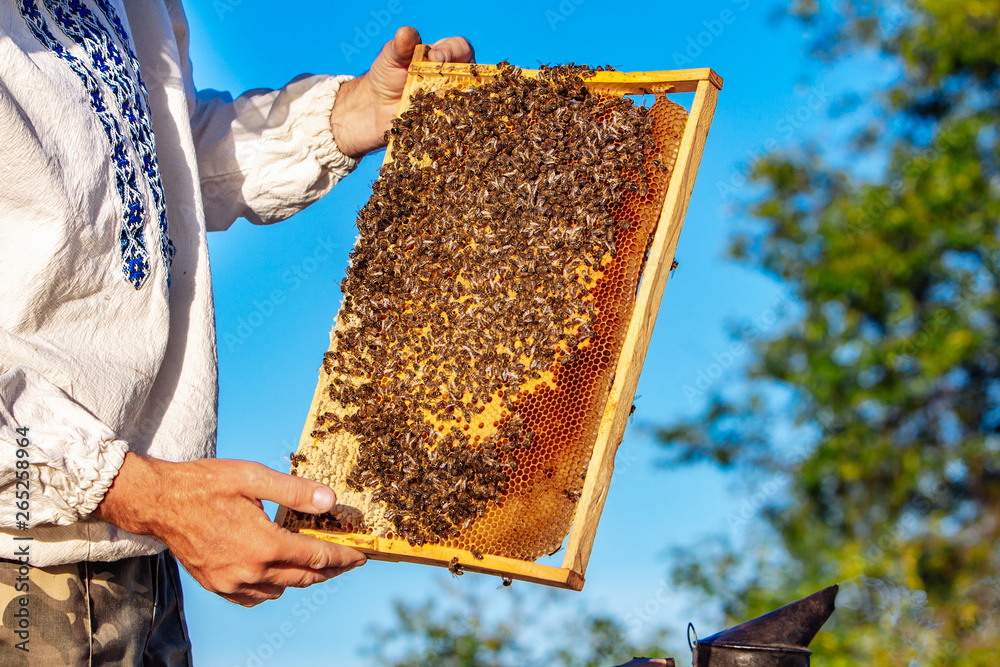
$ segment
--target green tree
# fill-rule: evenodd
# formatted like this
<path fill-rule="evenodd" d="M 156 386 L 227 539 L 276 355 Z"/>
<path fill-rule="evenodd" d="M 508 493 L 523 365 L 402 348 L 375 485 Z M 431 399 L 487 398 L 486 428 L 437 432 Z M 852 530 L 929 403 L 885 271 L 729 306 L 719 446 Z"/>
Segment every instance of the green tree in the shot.
<path fill-rule="evenodd" d="M 840 599 L 841 610 L 813 643 L 815 665 L 941 665 L 994 667 L 1000 654 L 1000 301 L 1000 4 L 993 0 L 929 0 L 845 2 L 831 6 L 800 0 L 790 13 L 820 33 L 816 57 L 841 62 L 874 57 L 898 66 L 899 78 L 885 90 L 857 95 L 858 117 L 866 118 L 847 147 L 851 162 L 880 160 L 886 165 L 880 178 L 861 179 L 830 146 L 801 148 L 758 161 L 752 175 L 766 193 L 748 208 L 748 224 L 732 238 L 732 258 L 773 276 L 795 294 L 801 311 L 794 324 L 772 339 L 751 341 L 752 359 L 736 391 L 713 396 L 701 417 L 657 430 L 670 465 L 709 461 L 741 472 L 749 481 L 748 492 L 772 498 L 745 527 L 746 539 L 734 546 L 721 537 L 676 554 L 675 582 L 721 605 L 730 623 L 749 619 L 835 582 L 852 581 Z M 395 631 L 408 637 L 401 665 L 484 665 L 539 664 L 520 617 L 488 623 L 479 604 L 469 600 L 453 616 L 430 608 L 399 608 Z M 580 613 L 567 653 L 547 656 L 564 665 L 614 664 L 630 657 L 632 650 L 612 656 L 599 646 L 625 640 L 621 624 L 602 615 Z M 580 652 L 580 637 L 591 637 L 593 650 Z"/>
<path fill-rule="evenodd" d="M 396 602 L 393 623 L 389 628 L 376 630 L 366 652 L 376 664 L 398 667 L 523 667 L 527 665 L 544 665 L 554 667 L 606 667 L 627 662 L 634 656 L 655 655 L 666 639 L 665 631 L 657 631 L 644 645 L 631 641 L 623 624 L 607 614 L 583 609 L 561 607 L 552 593 L 534 591 L 529 599 L 514 591 L 509 595 L 490 591 L 489 605 L 467 587 L 448 591 L 446 607 L 442 607 L 430 600 L 422 604 L 408 605 Z"/>
<path fill-rule="evenodd" d="M 749 618 L 834 582 L 860 577 L 868 605 L 817 638 L 815 663 L 822 665 L 935 665 L 996 666 L 1000 648 L 1000 353 L 998 334 L 1000 275 L 1000 6 L 997 2 L 922 0 L 903 4 L 883 2 L 841 3 L 829 8 L 802 1 L 792 13 L 821 30 L 818 57 L 832 59 L 875 55 L 900 67 L 897 82 L 863 102 L 866 120 L 849 147 L 852 162 L 875 157 L 887 164 L 882 177 L 867 180 L 831 164 L 827 150 L 809 149 L 767 157 L 754 166 L 753 177 L 767 193 L 749 207 L 750 223 L 734 237 L 729 253 L 736 260 L 774 276 L 796 294 L 802 312 L 796 323 L 774 338 L 755 342 L 742 391 L 713 396 L 702 416 L 658 431 L 672 464 L 706 460 L 756 473 L 751 484 L 780 483 L 784 488 L 754 519 L 765 526 L 738 548 L 713 544 L 680 555 L 674 580 L 720 602 L 731 621 Z"/>

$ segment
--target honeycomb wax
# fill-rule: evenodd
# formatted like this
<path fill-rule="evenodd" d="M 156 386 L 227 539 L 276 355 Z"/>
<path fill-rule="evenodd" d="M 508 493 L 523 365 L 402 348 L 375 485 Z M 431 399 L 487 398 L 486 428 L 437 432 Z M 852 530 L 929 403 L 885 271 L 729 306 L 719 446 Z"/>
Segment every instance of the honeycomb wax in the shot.
<path fill-rule="evenodd" d="M 358 219 L 359 236 L 342 289 L 344 300 L 321 371 L 322 394 L 316 402 L 311 433 L 293 459 L 293 472 L 332 485 L 340 502 L 331 513 L 315 517 L 289 512 L 285 526 L 370 534 L 532 561 L 559 548 L 570 527 L 628 323 L 649 243 L 656 225 L 686 120 L 684 109 L 660 96 L 648 110 L 622 97 L 591 92 L 585 85 L 590 69 L 575 66 L 543 68 L 538 78 L 523 77 L 518 69 L 503 64 L 496 79 L 461 88 L 432 82 L 417 89 L 391 130 L 391 155 Z"/>

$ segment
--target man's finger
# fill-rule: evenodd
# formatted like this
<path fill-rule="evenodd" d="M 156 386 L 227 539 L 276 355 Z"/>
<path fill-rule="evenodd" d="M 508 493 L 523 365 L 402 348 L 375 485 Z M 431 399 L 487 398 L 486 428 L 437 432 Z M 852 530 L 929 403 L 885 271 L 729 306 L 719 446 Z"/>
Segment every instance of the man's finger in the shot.
<path fill-rule="evenodd" d="M 277 557 L 273 562 L 274 565 L 286 564 L 314 570 L 320 570 L 328 568 L 351 568 L 361 566 L 368 560 L 364 554 L 348 547 L 279 529 L 279 537 L 272 541 Z"/>
<path fill-rule="evenodd" d="M 469 41 L 462 37 L 449 37 L 438 41 L 434 44 L 429 56 L 431 61 L 440 62 L 464 63 L 474 61 L 474 50 Z"/>
<path fill-rule="evenodd" d="M 355 566 L 326 568 L 315 570 L 296 566 L 279 564 L 269 568 L 266 578 L 269 583 L 280 586 L 287 587 L 303 588 L 323 582 L 352 570 Z"/>
<path fill-rule="evenodd" d="M 272 501 L 298 511 L 313 514 L 324 513 L 332 509 L 336 501 L 336 496 L 330 488 L 317 482 L 303 478 L 278 472 L 260 465 L 256 473 L 247 479 L 246 491 L 256 499 Z"/>
<path fill-rule="evenodd" d="M 245 607 L 254 607 L 266 601 L 272 600 L 280 598 L 284 591 L 285 587 L 269 584 L 259 584 L 255 585 L 249 585 L 243 588 L 238 592 L 221 596 L 235 603 Z"/>

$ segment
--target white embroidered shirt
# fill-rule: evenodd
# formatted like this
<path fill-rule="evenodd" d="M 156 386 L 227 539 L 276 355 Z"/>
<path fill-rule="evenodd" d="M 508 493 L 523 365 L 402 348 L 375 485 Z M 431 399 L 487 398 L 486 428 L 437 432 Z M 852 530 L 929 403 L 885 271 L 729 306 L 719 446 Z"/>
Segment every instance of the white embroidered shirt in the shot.
<path fill-rule="evenodd" d="M 214 456 L 217 400 L 216 338 L 206 231 L 225 229 L 241 216 L 260 224 L 285 219 L 327 193 L 356 163 L 338 151 L 328 120 L 342 77 L 303 76 L 279 90 L 255 90 L 234 100 L 222 93 L 195 93 L 188 58 L 187 25 L 178 0 L 0 0 L 0 535 L 0 558 L 16 558 L 30 536 L 30 562 L 37 566 L 151 554 L 164 548 L 155 539 L 135 536 L 88 517 L 105 495 L 127 451 L 177 461 Z"/>

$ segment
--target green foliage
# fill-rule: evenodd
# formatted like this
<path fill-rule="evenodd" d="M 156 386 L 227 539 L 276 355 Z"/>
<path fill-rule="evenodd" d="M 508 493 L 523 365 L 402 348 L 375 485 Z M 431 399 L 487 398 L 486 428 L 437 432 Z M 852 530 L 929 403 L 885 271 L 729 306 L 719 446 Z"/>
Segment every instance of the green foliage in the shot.
<path fill-rule="evenodd" d="M 512 665 L 524 657 L 526 648 L 516 640 L 516 626 L 511 622 L 518 620 L 518 616 L 489 625 L 485 623 L 476 600 L 469 600 L 465 606 L 440 613 L 434 602 L 430 600 L 422 605 L 409 607 L 397 601 L 395 608 L 397 627 L 387 631 L 377 631 L 371 652 L 379 664 L 420 667 L 470 667 Z M 393 656 L 403 658 L 397 662 Z"/>
<path fill-rule="evenodd" d="M 721 537 L 676 555 L 675 583 L 720 604 L 732 623 L 751 618 L 836 582 L 849 581 L 838 612 L 813 643 L 813 664 L 830 667 L 873 665 L 994 666 L 1000 651 L 1000 244 L 1000 5 L 994 0 L 912 0 L 906 4 L 875 1 L 822 6 L 813 0 L 799 0 L 790 11 L 820 33 L 818 57 L 846 61 L 872 53 L 897 65 L 900 77 L 887 90 L 865 95 L 852 158 L 881 158 L 886 167 L 882 177 L 863 181 L 848 169 L 831 166 L 821 150 L 804 149 L 759 161 L 753 177 L 767 192 L 748 209 L 752 224 L 733 238 L 732 258 L 774 276 L 796 294 L 802 316 L 778 337 L 755 341 L 743 392 L 713 396 L 700 418 L 664 427 L 658 435 L 673 463 L 709 462 L 748 473 L 748 496 L 772 499 L 749 518 L 734 511 L 730 520 L 744 537 L 737 548 Z M 623 627 L 609 616 L 576 610 L 553 636 L 562 639 L 543 656 L 524 629 L 542 627 L 548 614 L 514 603 L 509 613 L 491 619 L 477 599 L 467 599 L 450 613 L 434 606 L 397 608 L 397 627 L 379 639 L 372 653 L 388 665 L 610 665 L 653 650 L 628 647 Z"/>
<path fill-rule="evenodd" d="M 416 605 L 396 604 L 393 626 L 375 631 L 371 645 L 366 651 L 376 664 L 400 667 L 522 667 L 526 665 L 550 665 L 554 667 L 606 667 L 626 662 L 637 655 L 655 655 L 666 639 L 666 632 L 660 631 L 645 644 L 637 644 L 630 640 L 623 624 L 607 614 L 581 609 L 560 607 L 554 594 L 534 591 L 530 599 L 509 591 L 490 591 L 482 596 L 467 592 L 460 593 L 456 590 L 446 590 L 444 606 L 432 600 Z"/>
<path fill-rule="evenodd" d="M 749 209 L 755 226 L 735 236 L 730 250 L 735 259 L 773 275 L 795 293 L 803 311 L 800 321 L 777 337 L 755 343 L 745 396 L 715 396 L 701 418 L 662 429 L 658 435 L 677 462 L 706 460 L 756 471 L 758 482 L 780 474 L 788 488 L 757 517 L 768 529 L 755 531 L 740 553 L 724 548 L 705 560 L 704 549 L 681 555 L 674 579 L 720 601 L 733 620 L 749 618 L 834 582 L 862 576 L 886 589 L 920 596 L 920 613 L 899 612 L 881 595 L 871 611 L 818 636 L 815 665 L 889 664 L 994 665 L 1000 652 L 1000 463 L 1000 142 L 1000 6 L 996 2 L 927 0 L 900 6 L 877 2 L 838 5 L 838 13 L 803 2 L 796 9 L 802 19 L 827 27 L 821 56 L 842 58 L 869 49 L 900 64 L 900 79 L 866 108 L 877 119 L 891 118 L 899 130 L 873 142 L 860 140 L 854 149 L 886 157 L 886 174 L 875 181 L 861 181 L 846 170 L 828 166 L 816 152 L 772 156 L 756 164 L 754 177 L 768 192 Z M 790 432 L 812 444 L 788 456 L 789 444 L 774 435 Z"/>

